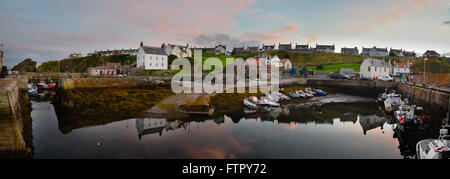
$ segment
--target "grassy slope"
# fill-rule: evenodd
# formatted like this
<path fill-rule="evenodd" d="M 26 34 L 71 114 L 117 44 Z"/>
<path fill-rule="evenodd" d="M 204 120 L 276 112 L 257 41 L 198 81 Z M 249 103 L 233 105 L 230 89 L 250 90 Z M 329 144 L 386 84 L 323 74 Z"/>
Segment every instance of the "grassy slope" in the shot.
<path fill-rule="evenodd" d="M 64 59 L 59 62 L 60 66 L 58 68 L 58 61 L 50 61 L 42 63 L 38 68 L 38 72 L 56 72 L 59 70 L 62 72 L 72 72 L 76 73 L 83 72 L 87 72 L 89 67 L 94 67 L 101 66 L 109 62 L 120 63 L 123 65 L 131 64 L 136 62 L 136 56 L 126 55 L 115 55 L 111 56 L 94 56 L 75 58 L 70 58 Z"/>

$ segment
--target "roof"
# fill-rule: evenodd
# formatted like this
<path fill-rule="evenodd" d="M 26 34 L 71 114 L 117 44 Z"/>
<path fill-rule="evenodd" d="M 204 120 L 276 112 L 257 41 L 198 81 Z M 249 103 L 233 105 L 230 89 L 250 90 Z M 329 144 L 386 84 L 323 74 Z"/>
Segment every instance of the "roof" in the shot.
<path fill-rule="evenodd" d="M 248 65 L 253 66 L 258 66 L 260 62 L 258 61 L 260 60 L 254 59 L 249 59 L 246 61 Z"/>
<path fill-rule="evenodd" d="M 390 67 L 390 65 L 384 61 L 383 60 L 375 59 L 366 59 L 362 62 L 364 63 L 368 63 L 370 66 L 381 67 Z"/>
<path fill-rule="evenodd" d="M 290 62 L 290 60 L 288 59 L 280 59 L 280 62 L 284 64 L 288 62 Z"/>
<path fill-rule="evenodd" d="M 143 46 L 143 51 L 144 49 L 145 54 L 149 54 L 162 55 L 167 55 L 165 51 L 161 48 L 159 47 L 155 47 Z"/>
<path fill-rule="evenodd" d="M 372 47 L 374 48 L 364 48 L 363 46 L 363 51 L 367 51 L 374 50 L 382 52 L 388 52 L 387 48 L 376 48 L 376 46 Z"/>
<path fill-rule="evenodd" d="M 309 45 L 300 45 L 296 44 L 295 48 L 298 49 L 308 49 L 309 47 Z"/>
<path fill-rule="evenodd" d="M 275 47 L 275 44 L 271 45 L 264 45 L 263 43 L 263 47 Z"/>
<path fill-rule="evenodd" d="M 424 54 L 429 55 L 436 56 L 440 56 L 440 54 L 433 50 L 428 50 L 423 54 L 426 55 Z"/>
<path fill-rule="evenodd" d="M 320 45 L 316 44 L 316 49 L 325 49 L 329 48 L 333 49 L 336 47 L 333 45 Z"/>
<path fill-rule="evenodd" d="M 353 68 L 341 68 L 339 73 L 344 74 L 354 74 L 355 72 Z"/>
<path fill-rule="evenodd" d="M 394 66 L 394 68 L 408 68 L 408 67 L 407 63 L 395 63 Z"/>

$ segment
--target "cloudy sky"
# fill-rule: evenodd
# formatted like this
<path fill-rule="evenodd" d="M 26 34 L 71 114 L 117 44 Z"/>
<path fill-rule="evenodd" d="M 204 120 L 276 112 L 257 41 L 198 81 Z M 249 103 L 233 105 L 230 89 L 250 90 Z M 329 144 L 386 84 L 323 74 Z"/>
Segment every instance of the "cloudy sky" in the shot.
<path fill-rule="evenodd" d="M 14 65 L 26 58 L 32 58 L 39 62 L 64 58 L 72 52 L 80 52 L 85 54 L 94 50 L 107 49 L 137 48 L 141 40 L 147 45 L 158 46 L 162 43 L 191 44 L 212 46 L 218 44 L 226 44 L 230 50 L 232 46 L 255 45 L 266 43 L 283 43 L 336 44 L 339 53 L 341 47 L 388 47 L 410 50 L 423 53 L 428 49 L 433 49 L 440 53 L 450 52 L 450 0 L 284 0 L 126 0 L 39 0 L 22 0 L 18 1 L 0 0 L 0 43 L 5 44 L 1 48 L 5 53 L 5 61 L 8 66 Z"/>

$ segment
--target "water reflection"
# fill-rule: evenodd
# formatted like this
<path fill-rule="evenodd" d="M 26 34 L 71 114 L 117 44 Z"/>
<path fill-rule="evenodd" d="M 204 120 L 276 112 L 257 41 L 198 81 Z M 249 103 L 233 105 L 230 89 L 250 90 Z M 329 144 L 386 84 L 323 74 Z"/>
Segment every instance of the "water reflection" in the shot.
<path fill-rule="evenodd" d="M 423 135 L 406 135 L 390 129 L 396 129 L 390 118 L 386 118 L 373 103 L 343 103 L 328 104 L 321 106 L 286 106 L 268 113 L 256 113 L 252 114 L 236 113 L 218 114 L 211 118 L 196 117 L 174 120 L 168 120 L 161 118 L 137 118 L 125 119 L 106 115 L 96 116 L 91 116 L 69 113 L 56 109 L 50 103 L 34 102 L 32 115 L 35 151 L 35 158 L 400 158 L 414 154 L 413 143 Z"/>

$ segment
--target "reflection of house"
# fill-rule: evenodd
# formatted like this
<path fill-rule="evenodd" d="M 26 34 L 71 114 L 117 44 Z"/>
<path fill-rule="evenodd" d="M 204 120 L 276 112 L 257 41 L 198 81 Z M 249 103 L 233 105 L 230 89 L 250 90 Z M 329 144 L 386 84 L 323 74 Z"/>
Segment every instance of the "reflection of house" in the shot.
<path fill-rule="evenodd" d="M 362 116 L 364 115 L 358 115 L 358 118 L 361 126 L 363 130 L 364 135 L 368 134 L 367 133 L 367 131 L 380 127 L 381 127 L 382 130 L 384 125 L 386 121 L 386 119 L 385 118 L 379 117 L 376 115 Z"/>
<path fill-rule="evenodd" d="M 158 47 L 154 47 L 144 46 L 142 41 L 139 50 L 137 57 L 137 67 L 139 68 L 143 68 L 146 70 L 167 70 L 168 68 L 168 56 L 165 51 L 162 48 Z"/>
<path fill-rule="evenodd" d="M 162 134 L 162 131 L 166 128 L 167 124 L 167 120 L 165 119 L 146 118 L 139 118 L 141 119 L 136 119 L 136 127 L 138 132 L 139 138 L 140 140 L 143 135 L 158 133 L 161 137 Z"/>
<path fill-rule="evenodd" d="M 161 136 L 164 129 L 167 131 L 171 130 L 175 130 L 181 128 L 182 126 L 185 130 L 188 126 L 189 128 L 189 123 L 186 123 L 180 120 L 170 121 L 165 120 L 167 119 L 151 118 L 139 118 L 134 120 L 136 120 L 136 126 L 139 137 L 140 140 L 143 135 L 159 133 L 158 134 Z"/>

